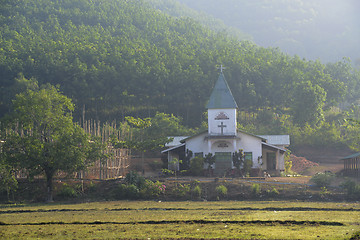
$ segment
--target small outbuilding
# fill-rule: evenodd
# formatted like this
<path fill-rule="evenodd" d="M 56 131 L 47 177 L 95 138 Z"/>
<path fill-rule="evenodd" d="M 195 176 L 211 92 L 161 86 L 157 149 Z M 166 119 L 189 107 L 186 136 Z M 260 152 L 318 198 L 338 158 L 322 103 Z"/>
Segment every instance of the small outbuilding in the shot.
<path fill-rule="evenodd" d="M 341 159 L 344 163 L 344 174 L 345 176 L 360 177 L 360 170 L 359 172 L 360 164 L 360 152 L 353 154 L 348 156 Z"/>

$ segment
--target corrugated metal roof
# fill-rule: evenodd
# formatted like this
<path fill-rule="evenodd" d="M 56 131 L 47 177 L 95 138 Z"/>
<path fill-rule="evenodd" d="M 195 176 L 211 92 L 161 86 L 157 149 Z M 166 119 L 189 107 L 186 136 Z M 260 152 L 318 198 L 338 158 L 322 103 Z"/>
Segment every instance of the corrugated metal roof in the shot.
<path fill-rule="evenodd" d="M 288 150 L 278 147 L 277 146 L 262 142 L 262 145 L 265 146 L 266 146 L 273 149 L 279 150 L 283 152 L 286 152 Z"/>
<path fill-rule="evenodd" d="M 341 159 L 339 160 L 352 159 L 350 158 L 355 158 L 360 156 L 360 152 L 356 153 L 353 154 L 348 156 Z"/>
<path fill-rule="evenodd" d="M 161 152 L 161 153 L 165 153 L 173 150 L 181 147 L 185 146 L 185 143 L 181 144 L 180 144 L 176 146 L 166 149 L 162 151 Z"/>
<path fill-rule="evenodd" d="M 171 147 L 176 146 L 182 143 L 180 142 L 184 139 L 188 138 L 190 136 L 169 136 L 168 139 L 172 139 L 170 138 L 174 139 L 170 142 L 165 144 L 165 147 Z"/>
<path fill-rule="evenodd" d="M 207 109 L 221 109 L 238 108 L 238 107 L 235 101 L 228 85 L 222 72 L 221 72 L 217 81 L 211 93 L 209 101 L 207 105 Z"/>
<path fill-rule="evenodd" d="M 259 135 L 259 137 L 266 139 L 268 144 L 275 145 L 290 145 L 290 136 L 288 135 Z"/>

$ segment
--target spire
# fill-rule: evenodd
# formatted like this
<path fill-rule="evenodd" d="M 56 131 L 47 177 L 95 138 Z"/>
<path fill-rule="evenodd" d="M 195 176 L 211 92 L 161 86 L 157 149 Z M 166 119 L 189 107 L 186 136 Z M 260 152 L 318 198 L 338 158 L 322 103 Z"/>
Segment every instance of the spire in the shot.
<path fill-rule="evenodd" d="M 222 71 L 221 71 L 218 79 L 211 93 L 209 101 L 207 105 L 207 109 L 221 109 L 238 108 L 238 107 L 229 88 Z"/>

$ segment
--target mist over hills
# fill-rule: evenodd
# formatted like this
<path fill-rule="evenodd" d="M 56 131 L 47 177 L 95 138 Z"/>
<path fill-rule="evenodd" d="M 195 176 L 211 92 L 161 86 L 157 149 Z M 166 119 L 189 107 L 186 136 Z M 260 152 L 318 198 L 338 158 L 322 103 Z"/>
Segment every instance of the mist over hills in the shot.
<path fill-rule="evenodd" d="M 260 46 L 269 47 L 278 47 L 283 51 L 291 55 L 295 54 L 308 59 L 314 60 L 319 59 L 324 62 L 335 62 L 340 60 L 344 57 L 350 57 L 355 64 L 360 65 L 360 17 L 359 12 L 360 6 L 360 2 L 356 0 L 319 0 L 315 1 L 309 0 L 275 0 L 271 1 L 265 0 L 250 1 L 246 0 L 177 0 L 196 10 L 209 14 L 214 17 L 222 20 L 226 24 L 252 36 L 253 41 Z"/>

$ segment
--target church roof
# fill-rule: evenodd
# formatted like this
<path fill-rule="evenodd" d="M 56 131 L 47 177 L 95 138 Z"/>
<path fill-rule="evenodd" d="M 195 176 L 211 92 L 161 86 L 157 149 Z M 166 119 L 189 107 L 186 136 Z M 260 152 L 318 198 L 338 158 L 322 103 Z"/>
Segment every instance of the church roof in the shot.
<path fill-rule="evenodd" d="M 222 72 L 221 72 L 217 81 L 211 93 L 209 101 L 207 105 L 207 109 L 221 109 L 238 108 L 238 107 L 231 92 L 229 87 Z"/>
<path fill-rule="evenodd" d="M 290 136 L 288 135 L 259 135 L 259 137 L 261 137 L 267 140 L 267 144 L 268 143 L 272 145 L 290 145 Z"/>

